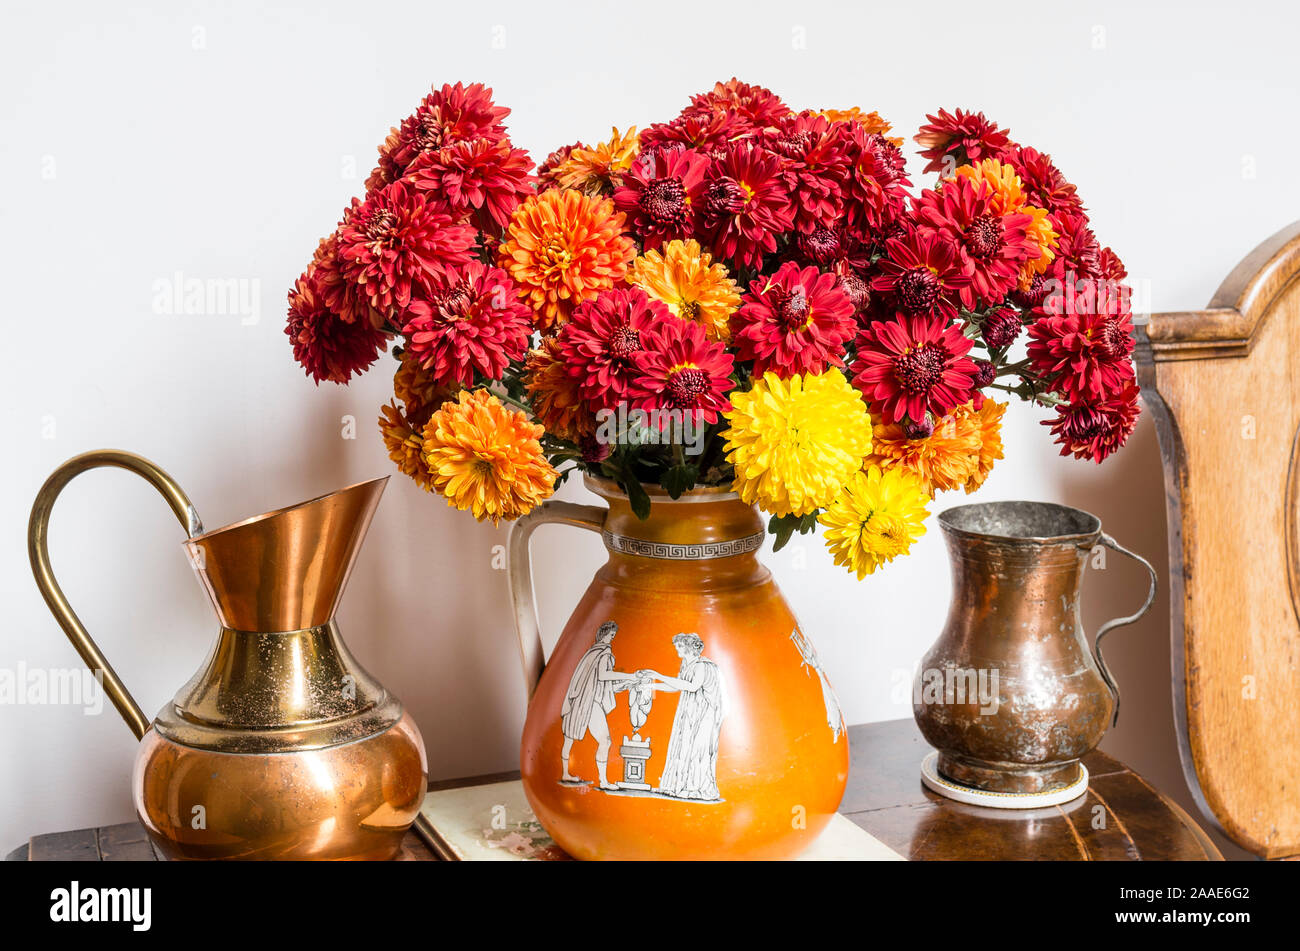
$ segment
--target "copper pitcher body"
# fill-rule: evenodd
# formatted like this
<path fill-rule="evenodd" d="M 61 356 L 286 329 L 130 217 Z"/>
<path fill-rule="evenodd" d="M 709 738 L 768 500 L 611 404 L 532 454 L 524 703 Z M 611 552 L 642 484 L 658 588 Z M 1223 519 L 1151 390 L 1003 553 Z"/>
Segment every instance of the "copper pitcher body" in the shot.
<path fill-rule="evenodd" d="M 999 793 L 1047 793 L 1073 785 L 1081 778 L 1080 758 L 1096 747 L 1118 712 L 1119 690 L 1104 663 L 1100 648 L 1104 634 L 1143 615 L 1155 596 L 1155 572 L 1148 563 L 1104 534 L 1096 516 L 1066 506 L 1033 502 L 996 502 L 955 507 L 938 516 L 951 560 L 953 587 L 949 616 L 939 639 L 924 656 L 914 687 L 914 716 L 926 740 L 939 751 L 938 771 L 950 780 L 980 790 Z M 1106 623 L 1098 632 L 1096 653 L 1090 652 L 1080 615 L 1080 594 L 1087 558 L 1099 543 L 1143 562 L 1152 576 L 1147 602 L 1137 614 Z"/>
<path fill-rule="evenodd" d="M 205 533 L 192 504 L 174 480 L 154 464 L 134 454 L 108 450 L 76 456 L 53 473 L 37 495 L 29 526 L 29 553 L 37 583 L 52 612 L 87 665 L 102 674 L 105 691 L 140 741 L 131 780 L 138 818 L 161 853 L 176 859 L 383 859 L 395 856 L 423 801 L 427 771 L 424 747 L 418 729 L 399 701 L 353 659 L 339 633 L 334 613 L 387 478 L 361 484 Z M 79 473 L 101 466 L 124 468 L 145 478 L 161 492 L 187 533 L 184 547 L 218 615 L 221 629 L 203 667 L 150 722 L 85 629 L 54 579 L 46 545 L 51 507 L 64 486 Z"/>

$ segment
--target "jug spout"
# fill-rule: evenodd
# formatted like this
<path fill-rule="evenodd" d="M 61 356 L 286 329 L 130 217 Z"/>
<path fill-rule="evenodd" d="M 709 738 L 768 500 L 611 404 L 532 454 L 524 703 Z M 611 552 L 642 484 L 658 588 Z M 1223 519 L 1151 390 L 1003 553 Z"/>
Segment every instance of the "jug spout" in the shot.
<path fill-rule="evenodd" d="M 184 545 L 224 627 L 238 632 L 294 632 L 326 624 L 333 616 L 388 477 L 356 484 L 311 500 L 260 515 L 189 538 Z"/>

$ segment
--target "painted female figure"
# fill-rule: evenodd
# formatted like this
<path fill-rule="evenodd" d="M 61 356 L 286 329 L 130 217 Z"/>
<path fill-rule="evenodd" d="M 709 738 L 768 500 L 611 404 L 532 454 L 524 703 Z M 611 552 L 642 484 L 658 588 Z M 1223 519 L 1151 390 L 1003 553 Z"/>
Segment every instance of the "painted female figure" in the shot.
<path fill-rule="evenodd" d="M 680 695 L 661 777 L 656 791 L 661 794 L 690 800 L 713 801 L 720 799 L 716 778 L 717 759 L 720 727 L 725 711 L 725 698 L 719 670 L 714 662 L 702 656 L 703 640 L 694 633 L 680 633 L 671 639 L 682 661 L 678 676 L 670 677 L 651 670 L 645 672 L 656 681 L 653 686 L 656 691 L 676 692 Z"/>

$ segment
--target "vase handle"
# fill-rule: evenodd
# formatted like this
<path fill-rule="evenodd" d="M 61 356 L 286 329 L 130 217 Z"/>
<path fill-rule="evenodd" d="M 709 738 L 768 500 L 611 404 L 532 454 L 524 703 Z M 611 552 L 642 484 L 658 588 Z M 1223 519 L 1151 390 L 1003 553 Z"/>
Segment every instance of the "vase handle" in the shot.
<path fill-rule="evenodd" d="M 544 523 L 565 524 L 601 533 L 608 510 L 604 507 L 550 500 L 515 521 L 508 538 L 509 567 L 509 584 L 526 690 L 530 700 L 540 679 L 545 663 L 533 589 L 529 543 L 533 531 Z"/>
<path fill-rule="evenodd" d="M 122 468 L 141 476 L 163 495 L 175 515 L 190 537 L 202 533 L 202 526 L 194 506 L 174 479 L 151 461 L 132 453 L 116 450 L 100 450 L 82 454 L 70 459 L 52 473 L 38 492 L 29 518 L 28 535 L 29 559 L 37 585 L 48 607 L 83 660 L 92 671 L 102 672 L 103 687 L 137 739 L 141 739 L 150 727 L 150 720 L 141 709 L 91 637 L 64 595 L 51 570 L 48 548 L 48 525 L 53 505 L 62 490 L 74 477 L 90 469 L 108 466 Z"/>
<path fill-rule="evenodd" d="M 1146 613 L 1154 602 L 1157 590 L 1157 572 L 1147 560 L 1117 543 L 1114 538 L 1103 532 L 1100 536 L 1100 544 L 1140 562 L 1147 570 L 1150 576 L 1150 588 L 1146 599 L 1138 611 L 1128 616 L 1113 619 L 1106 622 L 1098 629 L 1094 642 L 1094 657 L 1100 673 L 1114 699 L 1114 712 L 1112 720 L 1112 727 L 1117 724 L 1121 697 L 1119 688 L 1105 663 L 1102 652 L 1102 638 L 1114 629 L 1134 623 Z"/>

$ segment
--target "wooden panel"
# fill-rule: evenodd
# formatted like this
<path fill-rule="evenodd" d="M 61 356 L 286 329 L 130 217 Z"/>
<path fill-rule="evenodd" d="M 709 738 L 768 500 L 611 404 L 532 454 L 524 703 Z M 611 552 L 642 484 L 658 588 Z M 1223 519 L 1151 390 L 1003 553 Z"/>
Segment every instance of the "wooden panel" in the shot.
<path fill-rule="evenodd" d="M 1155 420 L 1165 471 L 1170 550 L 1170 589 L 1176 713 L 1184 771 L 1200 806 L 1243 848 L 1270 859 L 1300 853 L 1300 719 L 1295 713 L 1300 684 L 1300 534 L 1297 524 L 1300 474 L 1300 231 L 1299 222 L 1265 242 L 1231 273 L 1204 313 L 1153 315 L 1145 333 L 1139 330 L 1138 363 L 1143 396 Z"/>

